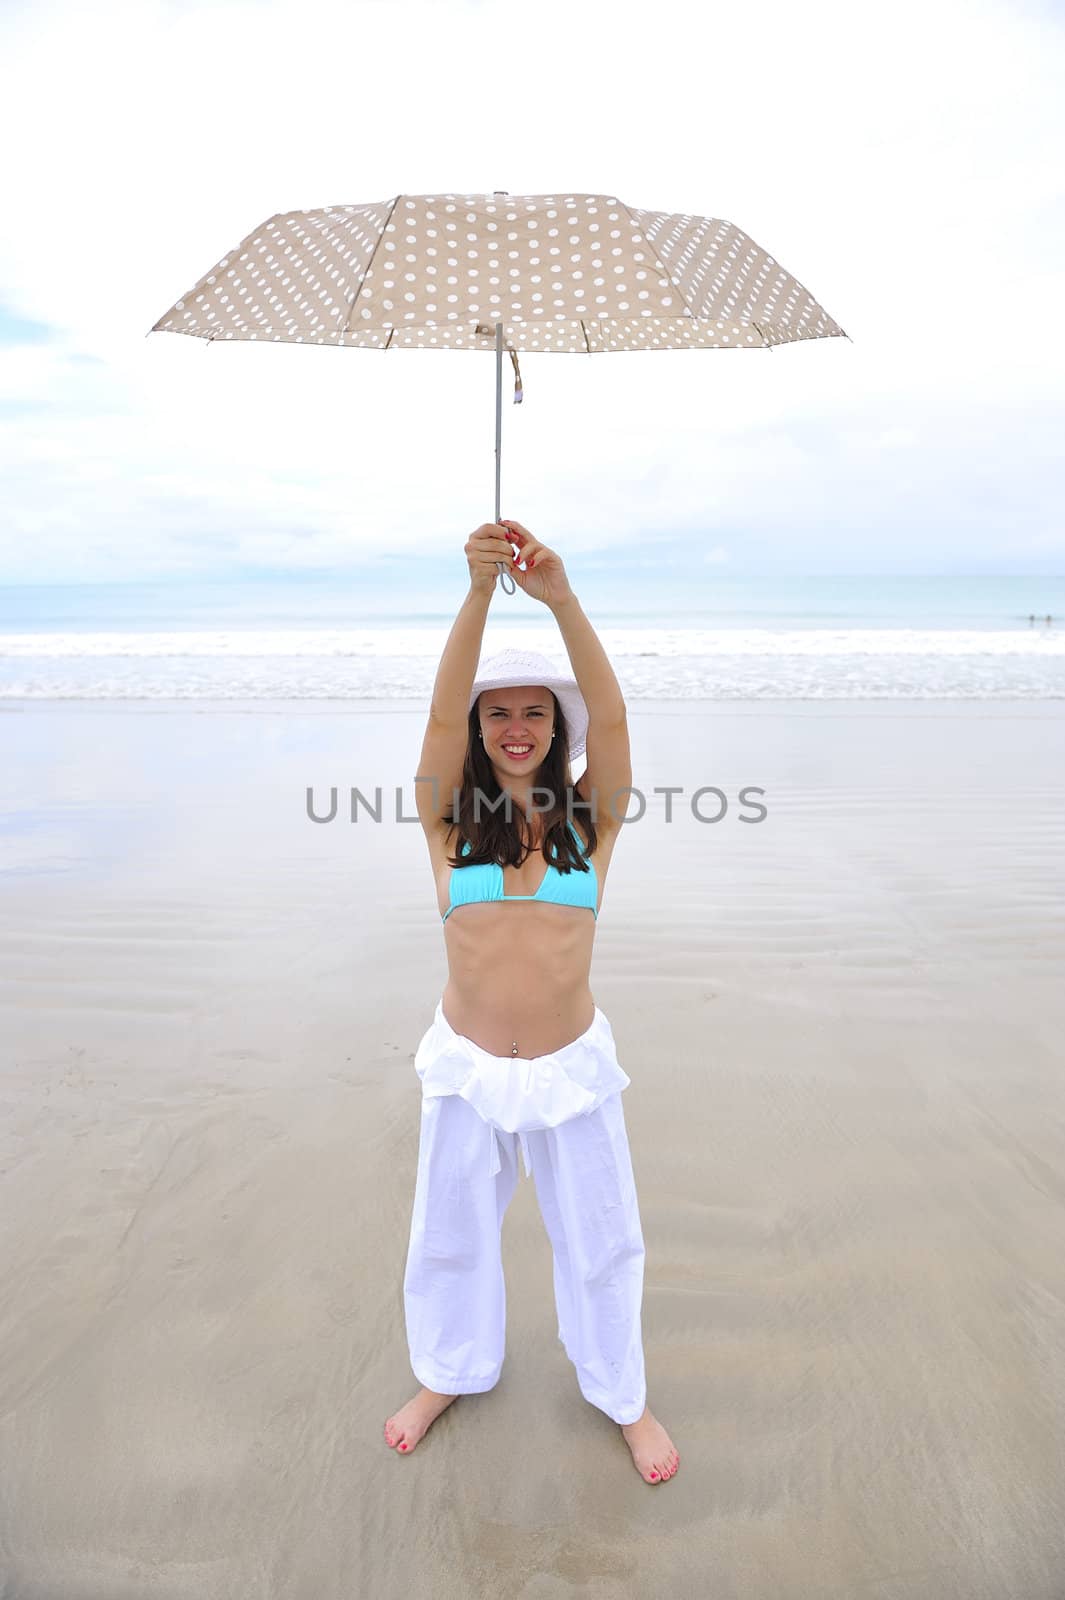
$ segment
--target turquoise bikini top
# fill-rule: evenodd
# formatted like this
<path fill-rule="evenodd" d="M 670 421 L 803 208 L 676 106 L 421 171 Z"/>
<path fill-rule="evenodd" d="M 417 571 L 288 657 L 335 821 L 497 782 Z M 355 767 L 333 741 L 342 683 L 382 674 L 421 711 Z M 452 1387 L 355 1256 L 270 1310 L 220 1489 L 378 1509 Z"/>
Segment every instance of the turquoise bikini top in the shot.
<path fill-rule="evenodd" d="M 441 920 L 445 921 L 457 905 L 494 901 L 537 901 L 591 908 L 596 919 L 598 886 L 594 864 L 587 858 L 587 847 L 572 824 L 568 823 L 569 828 L 588 867 L 587 872 L 573 869 L 565 873 L 548 863 L 545 878 L 534 895 L 504 895 L 503 890 L 503 869 L 499 863 L 484 863 L 451 870 L 449 881 L 449 905 Z M 461 854 L 468 855 L 471 845 L 465 840 Z"/>

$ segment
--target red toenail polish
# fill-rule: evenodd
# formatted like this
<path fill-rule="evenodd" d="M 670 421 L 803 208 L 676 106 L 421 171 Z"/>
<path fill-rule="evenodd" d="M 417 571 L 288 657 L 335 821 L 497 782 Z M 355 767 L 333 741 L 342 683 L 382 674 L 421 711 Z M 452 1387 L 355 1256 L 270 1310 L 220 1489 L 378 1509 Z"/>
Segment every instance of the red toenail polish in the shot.
<path fill-rule="evenodd" d="M 656 1480 L 659 1476 L 659 1474 L 657 1473 L 652 1473 L 651 1476 L 652 1480 Z"/>

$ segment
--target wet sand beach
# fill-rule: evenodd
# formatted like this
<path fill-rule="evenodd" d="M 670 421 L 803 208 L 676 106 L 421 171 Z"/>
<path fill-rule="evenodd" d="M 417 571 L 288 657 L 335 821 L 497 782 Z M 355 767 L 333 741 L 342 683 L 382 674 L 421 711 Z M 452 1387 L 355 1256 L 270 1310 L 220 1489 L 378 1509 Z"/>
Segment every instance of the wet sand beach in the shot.
<path fill-rule="evenodd" d="M 1065 1098 L 1061 1069 L 1065 1036 L 1065 702 L 648 702 L 630 704 L 634 780 L 648 804 L 618 842 L 604 892 L 591 983 L 632 1081 L 624 1102 L 647 1251 L 643 1316 L 649 1402 L 680 1450 L 681 1470 L 663 1485 L 642 1482 L 616 1425 L 584 1401 L 556 1333 L 549 1244 L 524 1173 L 504 1224 L 508 1359 L 496 1390 L 452 1404 L 409 1459 L 386 1449 L 381 1424 L 418 1389 L 406 1353 L 401 1289 L 417 1158 L 419 1090 L 412 1059 L 445 982 L 444 943 L 412 788 L 424 713 L 416 702 L 6 703 L 0 709 L 0 1019 L 3 1111 L 0 1216 L 0 1592 L 14 1600 L 344 1600 L 385 1597 L 712 1595 L 727 1600 L 1052 1600 L 1065 1593 Z M 382 792 L 384 821 L 348 820 L 350 788 Z M 690 810 L 696 789 L 723 790 L 727 815 L 701 823 Z M 336 820 L 307 818 L 306 787 L 323 813 L 339 788 Z M 501 956 L 499 983 L 521 981 Z"/>

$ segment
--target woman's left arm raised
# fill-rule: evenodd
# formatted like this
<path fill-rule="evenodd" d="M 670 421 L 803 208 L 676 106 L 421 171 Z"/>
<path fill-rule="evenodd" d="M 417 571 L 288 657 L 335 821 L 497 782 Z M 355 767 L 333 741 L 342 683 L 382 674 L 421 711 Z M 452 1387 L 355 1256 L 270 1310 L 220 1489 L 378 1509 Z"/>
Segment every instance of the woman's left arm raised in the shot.
<path fill-rule="evenodd" d="M 525 593 L 547 605 L 558 621 L 575 676 L 588 709 L 590 722 L 606 727 L 625 721 L 625 701 L 606 652 L 570 585 L 561 557 L 533 537 L 521 524 L 502 518 L 500 525 L 509 529 L 520 551 L 510 571 Z M 525 561 L 525 571 L 518 564 Z"/>
<path fill-rule="evenodd" d="M 606 815 L 601 819 L 602 806 L 596 805 L 596 821 L 620 822 L 627 806 L 615 804 L 620 791 L 628 793 L 631 782 L 631 764 L 625 700 L 605 650 L 569 583 L 561 558 L 513 520 L 501 519 L 520 551 L 510 571 L 525 593 L 547 605 L 558 623 L 580 691 L 588 709 L 587 766 L 581 786 L 607 798 Z"/>

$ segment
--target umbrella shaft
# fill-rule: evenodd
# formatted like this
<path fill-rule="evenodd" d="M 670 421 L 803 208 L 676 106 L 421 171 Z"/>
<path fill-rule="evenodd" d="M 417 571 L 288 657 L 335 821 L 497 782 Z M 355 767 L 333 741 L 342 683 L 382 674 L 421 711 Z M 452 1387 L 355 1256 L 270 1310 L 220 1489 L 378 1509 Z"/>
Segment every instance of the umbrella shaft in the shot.
<path fill-rule="evenodd" d="M 496 338 L 496 421 L 495 444 L 495 523 L 499 524 L 501 503 L 500 493 L 501 465 L 502 387 L 503 324 L 498 322 L 495 326 Z M 516 585 L 502 561 L 497 563 L 501 584 L 505 593 L 512 594 L 516 591 Z"/>
<path fill-rule="evenodd" d="M 495 434 L 495 523 L 499 522 L 501 506 L 500 488 L 501 484 L 501 446 L 503 325 L 500 321 L 495 327 L 496 339 L 496 409 Z"/>

